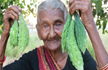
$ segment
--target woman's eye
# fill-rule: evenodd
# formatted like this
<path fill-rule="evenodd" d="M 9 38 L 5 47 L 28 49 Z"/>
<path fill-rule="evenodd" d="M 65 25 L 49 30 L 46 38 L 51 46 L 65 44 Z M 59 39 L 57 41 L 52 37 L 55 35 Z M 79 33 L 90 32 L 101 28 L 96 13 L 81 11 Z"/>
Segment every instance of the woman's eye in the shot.
<path fill-rule="evenodd" d="M 45 25 L 47 24 L 43 25 L 45 28 L 49 26 Z"/>
<path fill-rule="evenodd" d="M 60 26 L 62 24 L 58 23 L 57 22 L 56 26 Z"/>

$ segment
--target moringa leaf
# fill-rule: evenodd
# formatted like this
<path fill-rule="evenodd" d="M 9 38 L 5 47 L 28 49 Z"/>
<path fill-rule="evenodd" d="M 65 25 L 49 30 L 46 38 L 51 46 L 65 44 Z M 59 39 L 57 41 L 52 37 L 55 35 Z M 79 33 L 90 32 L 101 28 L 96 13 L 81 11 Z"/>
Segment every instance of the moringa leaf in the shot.
<path fill-rule="evenodd" d="M 105 29 L 107 24 L 107 20 L 105 18 L 103 21 L 103 27 L 102 31 L 104 31 L 102 33 L 104 34 L 105 33 Z"/>
<path fill-rule="evenodd" d="M 98 15 L 99 12 L 102 8 L 102 1 L 97 1 L 96 4 L 96 12 Z"/>

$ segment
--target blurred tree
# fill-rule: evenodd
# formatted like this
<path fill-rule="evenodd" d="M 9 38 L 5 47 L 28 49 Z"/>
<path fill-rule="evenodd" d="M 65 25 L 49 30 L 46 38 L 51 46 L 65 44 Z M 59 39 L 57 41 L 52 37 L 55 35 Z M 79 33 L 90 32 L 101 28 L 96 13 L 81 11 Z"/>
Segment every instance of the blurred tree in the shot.
<path fill-rule="evenodd" d="M 40 0 L 30 0 L 30 3 L 28 4 L 25 3 L 25 0 L 0 0 L 0 35 L 1 35 L 3 28 L 3 16 L 4 10 L 8 8 L 8 6 L 12 5 L 16 5 L 21 7 L 23 10 L 26 6 L 27 9 L 22 11 L 22 14 L 24 14 L 24 18 L 27 17 L 31 12 L 34 16 L 35 18 L 37 16 L 36 13 L 37 6 L 39 3 L 40 2 L 43 0 L 38 1 Z M 92 4 L 91 7 L 92 5 L 93 15 L 96 19 L 96 27 L 97 25 L 98 29 L 102 29 L 102 33 L 105 34 L 103 33 L 108 33 L 108 30 L 106 30 L 106 26 L 108 22 L 108 0 L 91 0 Z M 67 5 L 68 4 L 68 0 L 66 0 Z"/>
<path fill-rule="evenodd" d="M 107 31 L 106 28 L 108 21 L 108 0 L 91 0 L 92 4 L 93 14 L 94 17 L 96 17 L 96 24 L 98 27 L 98 29 L 102 29 L 102 33 L 105 34 L 103 33 L 108 33 L 108 29 Z"/>
<path fill-rule="evenodd" d="M 11 6 L 11 5 L 16 5 L 19 6 L 23 9 L 27 8 L 26 10 L 22 10 L 22 14 L 24 14 L 24 17 L 27 17 L 31 13 L 36 17 L 36 15 L 35 16 L 34 9 L 35 9 L 36 12 L 36 9 L 35 8 L 37 7 L 37 3 L 36 2 L 37 2 L 37 0 L 30 0 L 30 3 L 28 4 L 25 3 L 25 0 L 0 0 L 0 35 L 1 35 L 3 29 L 3 14 L 4 12 L 9 6 Z M 35 7 L 35 8 L 34 7 Z"/>
<path fill-rule="evenodd" d="M 97 25 L 98 29 L 102 29 L 102 33 L 105 34 L 103 33 L 108 33 L 108 30 L 106 28 L 108 21 L 108 0 L 91 0 L 92 11 L 93 15 L 96 19 L 96 27 Z M 70 1 L 66 0 L 67 4 L 68 4 L 68 2 Z"/>

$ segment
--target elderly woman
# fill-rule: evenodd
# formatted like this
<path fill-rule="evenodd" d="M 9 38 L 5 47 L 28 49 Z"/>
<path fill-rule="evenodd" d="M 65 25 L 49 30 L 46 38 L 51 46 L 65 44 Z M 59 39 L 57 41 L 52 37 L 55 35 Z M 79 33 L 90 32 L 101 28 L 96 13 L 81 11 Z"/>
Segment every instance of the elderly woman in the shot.
<path fill-rule="evenodd" d="M 16 6 L 12 6 L 10 7 L 5 11 L 3 20 L 4 22 L 4 27 L 0 42 L 0 70 L 37 70 L 76 70 L 74 66 L 73 66 L 67 53 L 62 53 L 61 42 L 61 36 L 64 24 L 65 24 L 67 18 L 68 12 L 64 4 L 59 0 L 46 0 L 40 4 L 38 8 L 37 23 L 36 27 L 37 29 L 38 35 L 41 40 L 43 40 L 44 44 L 44 45 L 37 48 L 25 54 L 18 60 L 11 64 L 10 64 L 3 68 L 2 67 L 7 41 L 9 37 L 9 32 L 12 25 L 15 19 L 19 19 L 20 12 L 22 11 L 20 7 Z M 89 35 L 91 40 L 94 47 L 94 48 L 98 47 L 103 46 L 100 38 L 96 29 L 96 26 L 93 19 L 91 7 L 91 3 L 90 0 L 70 0 L 69 3 L 69 11 L 72 15 L 76 10 L 80 10 L 81 12 L 81 18 L 84 25 Z M 86 51 L 84 55 L 82 53 L 84 65 L 84 70 L 97 70 L 96 62 L 93 59 L 87 50 Z M 106 64 L 106 62 L 102 64 L 100 63 L 99 62 L 99 67 L 101 67 Z M 100 55 L 96 54 L 98 60 L 101 60 Z M 95 52 L 98 53 L 98 52 L 99 51 Z M 105 57 L 104 54 L 103 57 Z M 11 22 L 11 26 L 10 24 Z"/>

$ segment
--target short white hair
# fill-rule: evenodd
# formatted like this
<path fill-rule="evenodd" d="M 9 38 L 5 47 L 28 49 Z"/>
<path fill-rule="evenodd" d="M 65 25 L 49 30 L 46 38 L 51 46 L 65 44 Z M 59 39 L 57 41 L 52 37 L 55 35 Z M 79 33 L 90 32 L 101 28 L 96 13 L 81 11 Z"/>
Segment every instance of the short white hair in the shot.
<path fill-rule="evenodd" d="M 65 23 L 68 16 L 68 12 L 66 6 L 59 0 L 47 0 L 43 2 L 38 6 L 37 17 L 37 24 L 41 23 L 40 22 L 39 13 L 50 8 L 51 9 L 59 9 L 62 13 L 63 11 L 64 18 L 63 16 Z"/>

